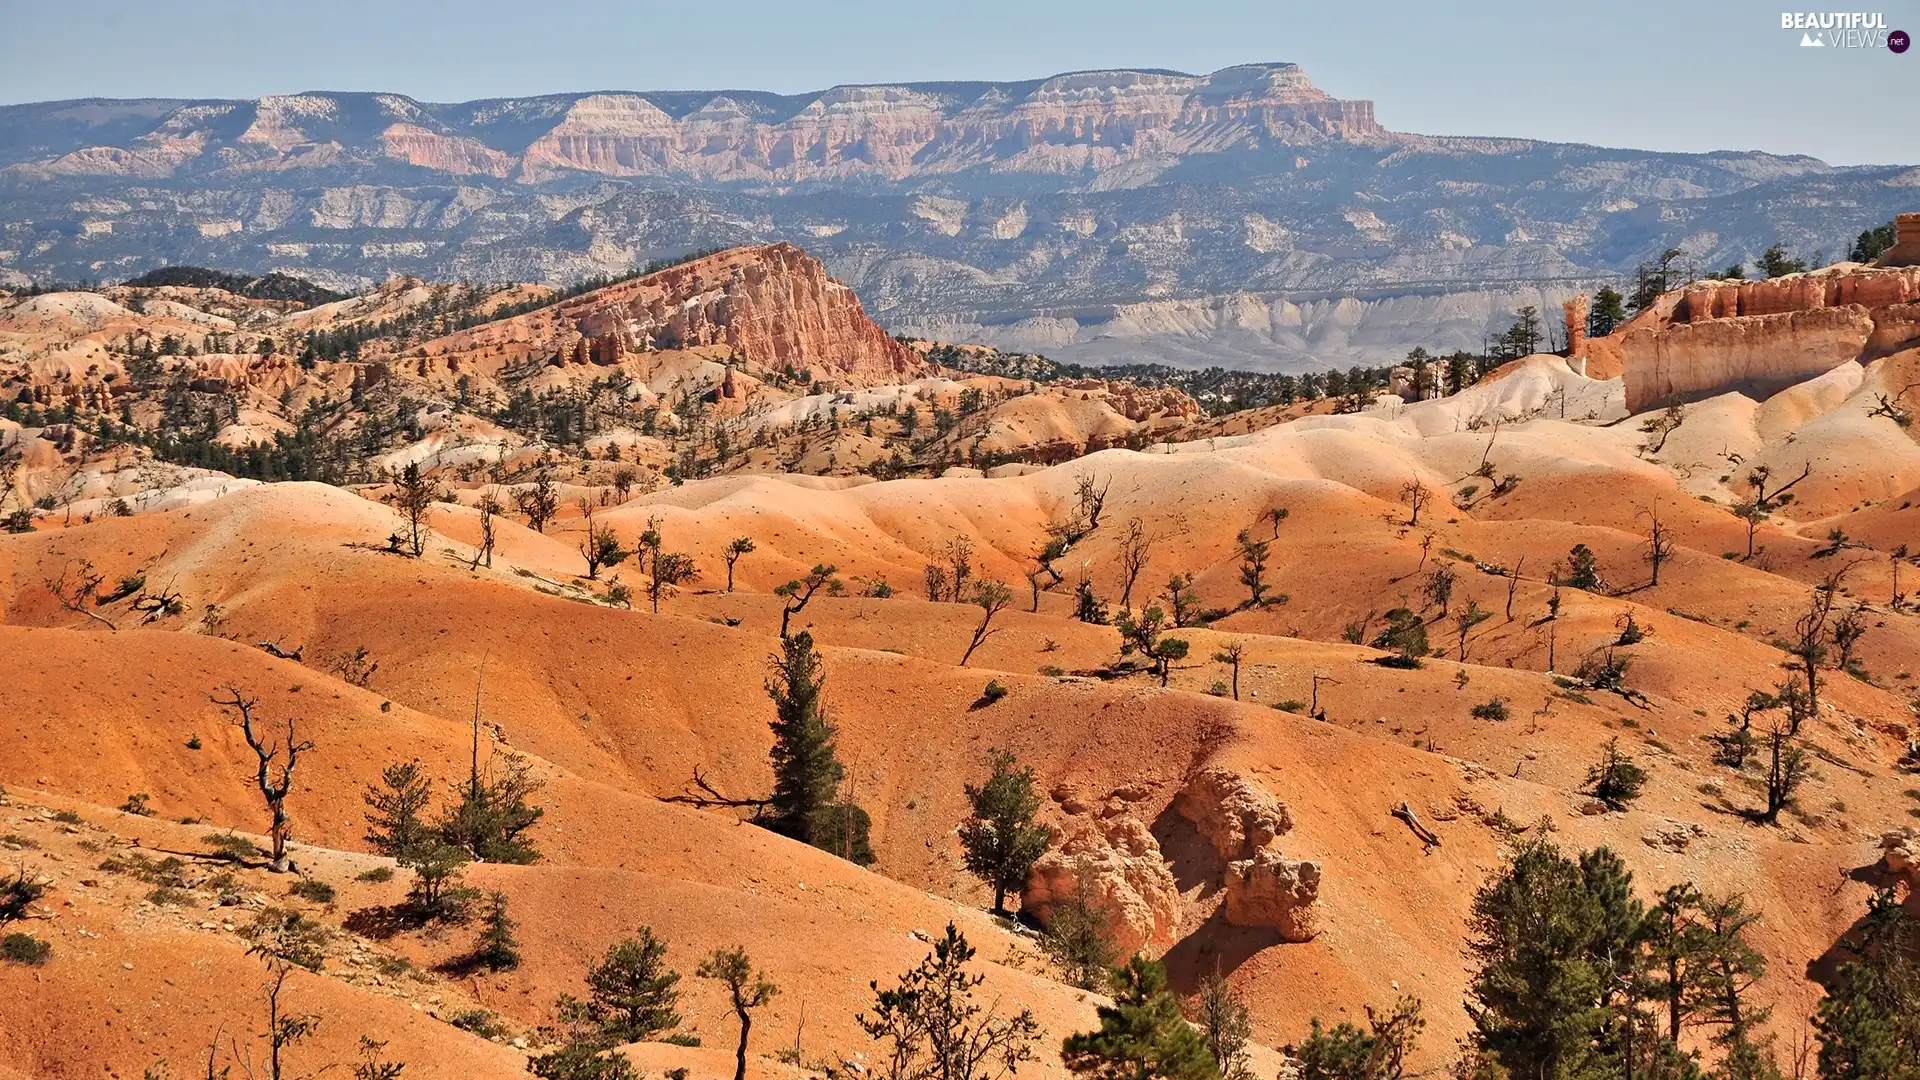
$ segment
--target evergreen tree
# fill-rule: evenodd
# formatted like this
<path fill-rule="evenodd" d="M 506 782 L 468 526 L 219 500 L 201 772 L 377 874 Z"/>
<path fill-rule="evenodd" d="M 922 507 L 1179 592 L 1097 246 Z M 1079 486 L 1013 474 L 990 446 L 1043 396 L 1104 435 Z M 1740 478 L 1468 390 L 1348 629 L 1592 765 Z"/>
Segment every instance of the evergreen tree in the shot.
<path fill-rule="evenodd" d="M 897 986 L 882 991 L 874 982 L 876 998 L 872 1013 L 859 1015 L 855 1020 L 871 1038 L 888 1044 L 878 1071 L 883 1080 L 999 1080 L 1014 1073 L 1020 1064 L 1033 1058 L 1032 1045 L 1041 1028 L 1029 1009 L 1002 1020 L 991 1007 L 975 1003 L 974 995 L 986 977 L 966 969 L 976 951 L 950 922 L 943 938 L 935 942 L 932 954 L 900 977 Z"/>
<path fill-rule="evenodd" d="M 1070 984 L 1083 989 L 1093 989 L 1108 972 L 1118 953 L 1107 936 L 1109 919 L 1105 911 L 1097 905 L 1084 875 L 1077 879 L 1075 895 L 1053 903 L 1047 913 L 1040 944 Z"/>
<path fill-rule="evenodd" d="M 1920 965 L 1912 953 L 1916 927 L 1892 888 L 1885 888 L 1870 899 L 1868 912 L 1854 940 L 1844 943 L 1854 958 L 1840 967 L 1826 996 L 1819 1005 L 1814 1022 L 1821 1045 L 1817 1062 L 1823 1080 L 1920 1080 Z"/>
<path fill-rule="evenodd" d="M 1891 221 L 1861 232 L 1853 244 L 1849 253 L 1850 262 L 1868 262 L 1875 259 L 1895 242 L 1895 228 Z"/>
<path fill-rule="evenodd" d="M 488 905 L 472 956 L 475 963 L 495 972 L 517 968 L 520 962 L 519 944 L 513 933 L 516 923 L 508 914 L 508 899 L 503 892 L 495 891 L 489 894 Z"/>
<path fill-rule="evenodd" d="M 416 760 L 392 765 L 383 770 L 381 784 L 368 786 L 363 797 L 369 811 L 365 816 L 369 828 L 365 838 L 377 852 L 399 858 L 438 840 L 433 830 L 423 817 L 431 802 L 431 780 Z"/>
<path fill-rule="evenodd" d="M 656 939 L 649 926 L 641 926 L 635 937 L 618 940 L 587 973 L 589 997 L 585 1002 L 564 1002 L 561 1013 L 584 1018 L 596 1028 L 605 1046 L 644 1040 L 673 1029 L 681 1022 L 675 1008 L 678 998 L 677 984 L 680 975 L 664 965 L 666 944 Z"/>
<path fill-rule="evenodd" d="M 844 772 L 834 745 L 835 730 L 828 719 L 821 699 L 825 675 L 810 633 L 803 631 L 783 640 L 781 653 L 770 658 L 770 675 L 765 685 L 776 709 L 771 757 L 775 783 L 765 815 L 774 831 L 858 861 L 872 859 L 867 837 L 868 817 L 857 805 L 837 799 Z"/>
<path fill-rule="evenodd" d="M 1393 1009 L 1382 1015 L 1369 1005 L 1367 1012 L 1369 1029 L 1365 1031 L 1346 1021 L 1329 1030 L 1324 1030 L 1318 1017 L 1313 1019 L 1310 1036 L 1299 1045 L 1288 1047 L 1288 1055 L 1299 1062 L 1298 1080 L 1401 1080 L 1406 1075 L 1406 1058 L 1425 1023 L 1418 998 L 1403 996 Z M 1477 1079 L 1488 1074 L 1487 1070 L 1467 1074 Z"/>
<path fill-rule="evenodd" d="M 1805 261 L 1793 258 L 1788 253 L 1786 246 L 1782 243 L 1775 243 L 1767 248 L 1755 263 L 1764 278 L 1773 278 L 1789 274 L 1805 272 L 1808 268 Z"/>
<path fill-rule="evenodd" d="M 1223 1080 L 1254 1080 L 1255 1075 L 1251 1067 L 1247 1048 L 1251 1040 L 1250 1010 L 1242 996 L 1233 989 L 1217 967 L 1202 981 L 1193 1003 L 1196 1022 L 1205 1036 L 1209 1052 Z"/>
<path fill-rule="evenodd" d="M 1616 327 L 1627 320 L 1623 294 L 1610 286 L 1602 286 L 1594 295 L 1588 321 L 1588 332 L 1591 337 L 1602 337 L 1612 333 Z"/>
<path fill-rule="evenodd" d="M 1111 974 L 1114 1003 L 1098 1008 L 1099 1029 L 1070 1035 L 1063 1043 L 1062 1057 L 1070 1072 L 1097 1080 L 1219 1080 L 1219 1073 L 1203 1036 L 1182 1017 L 1177 1001 L 1167 988 L 1165 969 L 1160 963 L 1137 954 Z"/>
<path fill-rule="evenodd" d="M 965 791 L 972 807 L 972 816 L 960 826 L 959 834 L 965 855 L 965 867 L 994 890 L 993 911 L 1004 914 L 1006 893 L 1022 893 L 1034 865 L 1046 849 L 1050 832 L 1033 822 L 1042 802 L 1034 787 L 1034 773 L 1030 767 L 1015 769 L 1016 758 L 1009 750 L 989 750 L 991 774 L 982 786 L 966 785 Z"/>
<path fill-rule="evenodd" d="M 1480 966 L 1470 986 L 1469 1010 L 1482 1047 L 1513 1075 L 1558 1080 L 1593 1076 L 1598 1065 L 1596 1039 L 1609 1018 L 1601 1003 L 1607 973 L 1590 952 L 1605 920 L 1604 906 L 1588 892 L 1581 868 L 1547 839 L 1527 839 L 1512 852 L 1505 870 L 1476 893 L 1470 925 L 1473 936 L 1470 947 Z"/>

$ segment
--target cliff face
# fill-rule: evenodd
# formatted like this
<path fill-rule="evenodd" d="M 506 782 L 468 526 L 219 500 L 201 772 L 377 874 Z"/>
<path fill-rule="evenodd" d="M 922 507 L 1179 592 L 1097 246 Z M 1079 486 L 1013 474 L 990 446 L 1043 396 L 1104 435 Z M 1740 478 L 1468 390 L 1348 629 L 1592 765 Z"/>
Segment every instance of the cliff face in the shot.
<path fill-rule="evenodd" d="M 650 351 L 722 346 L 737 360 L 757 371 L 804 370 L 824 387 L 862 386 L 903 381 L 930 371 L 932 367 L 870 320 L 853 290 L 829 277 L 823 265 L 796 247 L 783 243 L 725 251 L 582 295 L 558 305 L 439 339 L 428 350 L 437 355 L 483 354 L 504 349 L 554 364 L 610 364 Z"/>
<path fill-rule="evenodd" d="M 1850 360 L 1868 361 L 1920 343 L 1920 268 L 1873 268 L 1845 264 L 1819 271 L 1756 282 L 1702 281 L 1663 297 L 1615 336 L 1630 411 L 1641 412 L 1672 398 L 1736 390 L 1761 399 Z"/>
<path fill-rule="evenodd" d="M 1151 71 L 1084 72 L 1021 83 L 959 83 L 837 87 L 814 94 L 787 97 L 757 92 L 610 93 L 437 105 L 388 94 L 308 94 L 182 106 L 127 146 L 82 146 L 17 167 L 32 174 L 162 176 L 200 164 L 236 165 L 269 172 L 322 158 L 397 162 L 460 176 L 483 174 L 536 183 L 570 171 L 612 176 L 782 182 L 869 177 L 893 180 L 994 164 L 1034 173 L 1097 170 L 1147 157 L 1265 142 L 1292 144 L 1380 136 L 1370 101 L 1339 101 L 1316 88 L 1296 64 L 1253 64 L 1201 76 Z"/>

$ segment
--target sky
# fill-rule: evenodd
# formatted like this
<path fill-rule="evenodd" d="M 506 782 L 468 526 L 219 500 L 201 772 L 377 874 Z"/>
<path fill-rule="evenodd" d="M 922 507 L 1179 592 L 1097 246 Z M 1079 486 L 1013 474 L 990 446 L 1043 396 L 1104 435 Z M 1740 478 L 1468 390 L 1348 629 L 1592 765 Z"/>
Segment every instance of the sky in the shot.
<path fill-rule="evenodd" d="M 760 89 L 793 94 L 844 83 L 1029 79 L 1071 70 L 1143 66 L 1201 73 L 1246 62 L 1293 61 L 1336 97 L 1370 99 L 1387 128 L 1436 134 L 1513 136 L 1673 151 L 1728 149 L 1810 154 L 1836 164 L 1920 163 L 1920 49 L 1802 47 L 1802 31 L 1781 28 L 1781 8 L 1764 0 L 1610 0 L 1550 3 L 1359 0 L 1331 3 L 1092 0 L 977 0 L 943 3 L 716 0 L 588 2 L 568 0 L 331 0 L 325 4 L 256 0 L 0 0 L 0 104 L 87 97 L 246 97 L 311 90 L 378 90 L 438 101 L 605 89 Z M 1866 0 L 1889 29 L 1920 34 L 1920 0 Z"/>

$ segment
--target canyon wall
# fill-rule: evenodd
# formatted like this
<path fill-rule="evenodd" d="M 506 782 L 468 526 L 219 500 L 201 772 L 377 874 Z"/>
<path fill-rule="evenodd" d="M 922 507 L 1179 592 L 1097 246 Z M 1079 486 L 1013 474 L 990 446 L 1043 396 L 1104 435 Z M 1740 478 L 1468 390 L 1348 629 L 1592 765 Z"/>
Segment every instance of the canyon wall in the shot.
<path fill-rule="evenodd" d="M 1759 400 L 1850 360 L 1868 361 L 1920 344 L 1920 268 L 1877 268 L 1843 264 L 1817 271 L 1752 282 L 1700 281 L 1664 296 L 1615 335 L 1603 353 L 1618 353 L 1626 387 L 1628 409 L 1639 413 L 1664 403 L 1735 390 Z"/>

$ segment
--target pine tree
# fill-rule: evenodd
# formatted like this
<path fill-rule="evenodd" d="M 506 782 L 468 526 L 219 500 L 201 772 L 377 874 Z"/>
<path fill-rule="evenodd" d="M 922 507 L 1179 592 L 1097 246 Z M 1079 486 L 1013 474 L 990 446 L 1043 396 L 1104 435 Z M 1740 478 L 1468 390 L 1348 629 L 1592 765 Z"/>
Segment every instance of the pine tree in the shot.
<path fill-rule="evenodd" d="M 362 798 L 370 810 L 365 816 L 368 826 L 365 838 L 381 854 L 398 857 L 418 850 L 438 839 L 423 816 L 431 801 L 431 779 L 416 761 L 391 765 L 383 770 L 381 784 L 368 786 Z"/>
<path fill-rule="evenodd" d="M 1818 1059 L 1821 1078 L 1833 1080 L 1920 1080 L 1920 967 L 1911 950 L 1917 927 L 1890 886 L 1870 899 L 1868 912 L 1855 939 L 1844 944 L 1855 958 L 1840 966 L 1827 996 L 1820 1003 L 1814 1022 L 1821 1045 Z"/>
<path fill-rule="evenodd" d="M 1565 1078 L 1584 1076 L 1594 1065 L 1596 1037 L 1609 1017 L 1600 1004 L 1606 974 L 1589 954 L 1604 919 L 1603 906 L 1588 892 L 1581 868 L 1547 839 L 1529 839 L 1512 851 L 1506 869 L 1477 893 L 1473 906 L 1471 950 L 1480 963 L 1470 987 L 1470 1010 L 1481 1046 L 1515 1076 Z"/>
<path fill-rule="evenodd" d="M 472 956 L 475 963 L 495 972 L 517 968 L 520 962 L 519 943 L 512 933 L 517 923 L 508 916 L 508 899 L 503 892 L 495 891 L 489 894 L 489 902 Z"/>
<path fill-rule="evenodd" d="M 965 791 L 972 807 L 972 816 L 960 826 L 959 835 L 964 850 L 966 868 L 994 890 L 993 912 L 1004 913 L 1006 893 L 1022 893 L 1034 865 L 1045 851 L 1049 837 L 1048 829 L 1033 823 L 1042 801 L 1034 788 L 1034 775 L 1031 767 L 1015 769 L 1016 758 L 1009 750 L 989 750 L 991 774 L 982 786 L 966 785 Z"/>
<path fill-rule="evenodd" d="M 1070 1035 L 1063 1043 L 1062 1057 L 1070 1072 L 1098 1080 L 1219 1080 L 1220 1075 L 1203 1036 L 1182 1017 L 1177 1000 L 1167 988 L 1165 969 L 1160 963 L 1138 954 L 1111 974 L 1114 1004 L 1098 1007 L 1099 1029 Z"/>
<path fill-rule="evenodd" d="M 828 719 L 821 699 L 825 675 L 810 633 L 803 631 L 783 640 L 781 653 L 770 658 L 766 689 L 775 704 L 776 717 L 771 726 L 775 741 L 770 757 L 776 782 L 765 814 L 773 830 L 856 861 L 872 861 L 867 836 L 868 815 L 856 805 L 838 800 L 838 789 L 845 772 L 834 747 L 835 729 Z"/>
<path fill-rule="evenodd" d="M 1602 337 L 1611 334 L 1617 326 L 1626 321 L 1627 317 L 1624 304 L 1624 296 L 1618 291 L 1609 286 L 1603 286 L 1595 293 L 1589 316 L 1588 332 L 1591 337 Z"/>
<path fill-rule="evenodd" d="M 674 1009 L 678 999 L 677 985 L 680 975 L 664 965 L 666 945 L 654 936 L 649 926 L 641 926 L 635 937 L 617 941 L 587 973 L 589 997 L 585 1002 L 569 1002 L 561 1012 L 582 1016 L 597 1028 L 606 1045 L 641 1041 L 675 1028 L 681 1021 Z"/>
<path fill-rule="evenodd" d="M 765 978 L 764 972 L 756 972 L 744 949 L 736 947 L 731 949 L 715 949 L 700 965 L 696 973 L 701 977 L 717 980 L 727 988 L 731 1005 L 739 1022 L 740 1030 L 736 1053 L 736 1067 L 734 1080 L 745 1080 L 752 1011 L 762 1006 L 779 992 L 778 987 Z"/>

